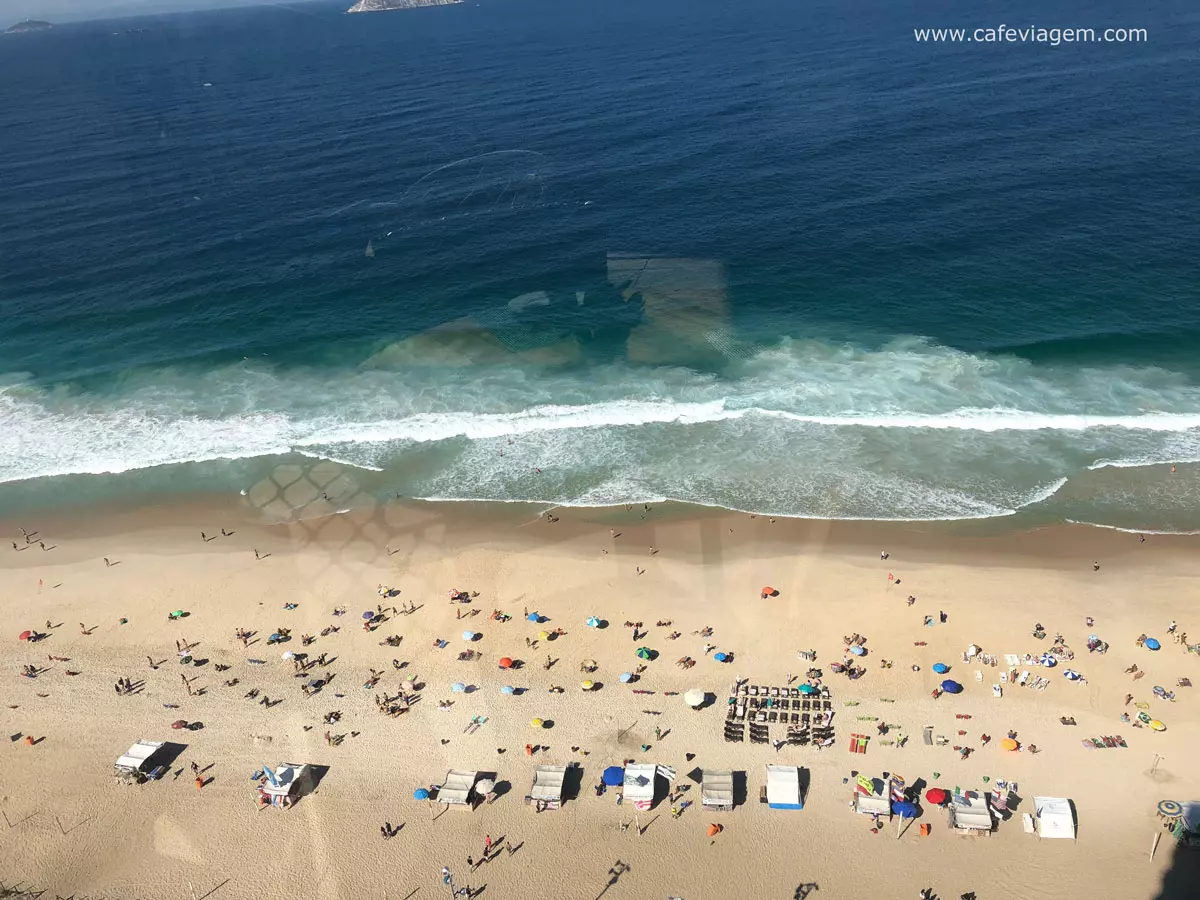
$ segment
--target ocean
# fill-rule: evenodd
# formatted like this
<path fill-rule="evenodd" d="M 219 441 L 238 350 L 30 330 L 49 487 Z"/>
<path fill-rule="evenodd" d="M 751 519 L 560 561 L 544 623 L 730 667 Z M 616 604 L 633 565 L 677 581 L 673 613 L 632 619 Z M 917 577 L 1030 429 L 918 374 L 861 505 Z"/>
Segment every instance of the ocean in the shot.
<path fill-rule="evenodd" d="M 88 501 L 272 490 L 313 483 L 340 509 L 390 496 L 591 506 L 672 501 L 783 516 L 887 520 L 1001 519 L 1020 525 L 1068 520 L 1141 531 L 1200 530 L 1200 167 L 1200 84 L 1195 67 L 1200 8 L 1161 0 L 1078 3 L 1052 21 L 1044 3 L 947 2 L 726 0 L 483 0 L 445 7 L 348 17 L 347 0 L 69 24 L 0 40 L 0 514 Z M 918 43 L 913 28 L 994 26 L 1147 28 L 1144 44 Z"/>

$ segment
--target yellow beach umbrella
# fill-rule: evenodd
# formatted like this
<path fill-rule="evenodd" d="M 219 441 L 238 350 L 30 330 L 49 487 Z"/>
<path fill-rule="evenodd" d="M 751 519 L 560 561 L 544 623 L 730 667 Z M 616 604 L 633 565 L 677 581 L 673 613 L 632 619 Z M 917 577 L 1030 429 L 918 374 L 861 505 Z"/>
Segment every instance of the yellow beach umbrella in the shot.
<path fill-rule="evenodd" d="M 582 686 L 583 690 L 588 691 L 592 690 L 594 686 L 594 682 L 590 680 L 586 680 L 582 682 Z"/>
<path fill-rule="evenodd" d="M 1014 751 L 1018 749 L 1019 745 L 1016 739 L 1006 738 L 1001 741 L 1001 748 L 1007 751 Z"/>
<path fill-rule="evenodd" d="M 1160 720 L 1154 719 L 1149 723 L 1149 727 L 1153 730 L 1158 731 L 1164 731 L 1166 728 L 1165 724 Z"/>
<path fill-rule="evenodd" d="M 538 641 L 544 641 L 549 639 L 550 635 L 547 631 L 541 631 L 538 635 Z"/>
<path fill-rule="evenodd" d="M 531 722 L 531 726 L 535 728 L 542 728 L 544 724 L 543 719 L 539 718 L 533 718 Z"/>

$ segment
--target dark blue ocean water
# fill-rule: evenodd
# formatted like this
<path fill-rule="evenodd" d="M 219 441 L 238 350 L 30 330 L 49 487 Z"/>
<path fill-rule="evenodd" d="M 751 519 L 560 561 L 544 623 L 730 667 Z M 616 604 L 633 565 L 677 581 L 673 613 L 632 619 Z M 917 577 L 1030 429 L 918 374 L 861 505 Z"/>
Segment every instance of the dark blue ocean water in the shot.
<path fill-rule="evenodd" d="M 1084 3 L 886 2 L 482 0 L 449 7 L 359 16 L 325 2 L 78 24 L 0 39 L 0 509 L 165 490 L 247 491 L 310 467 L 337 484 L 333 504 L 377 494 L 603 504 L 666 498 L 779 514 L 868 518 L 1067 518 L 1135 529 L 1200 529 L 1195 462 L 1200 461 L 1200 167 L 1198 9 L 1184 2 Z M 1022 26 L 1146 28 L 1140 44 L 918 44 L 913 28 Z"/>

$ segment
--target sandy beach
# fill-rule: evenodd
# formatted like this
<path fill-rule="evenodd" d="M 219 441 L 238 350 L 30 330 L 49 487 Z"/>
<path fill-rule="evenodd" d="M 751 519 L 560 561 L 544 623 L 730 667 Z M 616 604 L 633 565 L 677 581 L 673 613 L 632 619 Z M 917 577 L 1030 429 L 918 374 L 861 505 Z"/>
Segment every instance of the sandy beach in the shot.
<path fill-rule="evenodd" d="M 722 896 L 851 898 L 936 896 L 1184 898 L 1196 865 L 1167 835 L 1150 862 L 1158 801 L 1200 799 L 1193 752 L 1200 735 L 1196 689 L 1175 684 L 1200 675 L 1200 664 L 1166 629 L 1200 642 L 1194 538 L 1133 535 L 1071 526 L 997 535 L 997 526 L 828 523 L 670 509 L 554 510 L 552 520 L 524 507 L 393 503 L 338 515 L 333 505 L 284 484 L 277 497 L 189 502 L 138 510 L 88 509 L 6 522 L 0 578 L 5 723 L 3 880 L 54 894 L 117 897 L 445 897 L 441 868 L 484 897 L 701 898 Z M 856 774 L 986 792 L 998 780 L 1017 783 L 1011 815 L 987 837 L 959 837 L 930 803 L 903 836 L 849 809 Z M 834 746 L 783 746 L 731 742 L 721 737 L 732 685 L 800 685 L 813 665 L 832 695 Z M 690 790 L 643 813 L 593 791 L 604 768 L 627 760 L 671 766 Z M 288 809 L 258 808 L 252 773 L 284 761 L 319 766 L 317 789 Z M 495 773 L 498 798 L 469 812 L 413 799 L 414 789 L 440 783 L 449 768 Z M 113 780 L 113 762 L 138 738 L 186 744 L 163 779 L 129 787 Z M 538 813 L 524 802 L 536 764 L 582 765 L 580 791 L 560 809 Z M 1034 796 L 1069 797 L 1078 815 L 1078 840 L 1039 840 L 1021 828 Z M 697 768 L 746 771 L 747 801 L 730 812 L 707 812 L 688 773 Z M 777 811 L 757 802 L 766 764 L 801 766 L 809 783 L 803 811 Z M 1075 657 L 1054 668 L 1005 664 L 1004 654 L 1045 654 L 1059 632 Z M 333 680 L 308 697 L 286 651 L 327 657 L 310 675 Z M 394 718 L 376 710 L 376 695 L 395 696 L 408 678 L 420 699 Z M 854 633 L 866 638 L 860 679 L 833 673 Z M 1159 733 L 1120 720 L 1138 705 L 1168 727 Z M 1049 680 L 1044 690 L 998 682 L 1010 668 Z M 1127 748 L 1084 749 L 1083 738 L 1121 734 Z M 363 611 L 416 606 L 364 630 Z M 681 697 L 691 687 L 715 696 L 713 704 L 691 711 Z M 962 659 L 971 643 L 1000 660 L 996 667 Z M 176 642 L 190 643 L 199 666 L 180 666 Z M 931 696 L 944 677 L 960 681 L 962 694 Z M 487 836 L 501 849 L 471 871 L 466 861 L 483 856 Z M 865 754 L 848 752 L 851 733 L 870 736 Z M 1106 654 L 1087 652 L 1090 633 L 1111 645 Z M 1157 653 L 1134 644 L 1142 633 L 1162 641 Z M 267 635 L 290 628 L 291 641 L 269 646 Z M 307 517 L 271 525 L 301 504 Z M 471 593 L 471 603 L 450 603 L 451 588 Z M 170 729 L 176 719 L 204 724 L 195 731 Z M 17 639 L 26 629 L 47 635 L 34 644 Z M 126 676 L 136 687 L 128 696 L 113 689 Z M 1155 697 L 1154 684 L 1176 693 L 1174 702 Z M 1010 730 L 1023 749 L 1000 748 Z M 924 728 L 948 740 L 926 746 Z M 634 685 L 618 678 L 646 666 Z M 541 631 L 566 632 L 531 646 Z M 524 665 L 500 670 L 505 655 Z M 254 632 L 245 647 L 234 630 Z"/>

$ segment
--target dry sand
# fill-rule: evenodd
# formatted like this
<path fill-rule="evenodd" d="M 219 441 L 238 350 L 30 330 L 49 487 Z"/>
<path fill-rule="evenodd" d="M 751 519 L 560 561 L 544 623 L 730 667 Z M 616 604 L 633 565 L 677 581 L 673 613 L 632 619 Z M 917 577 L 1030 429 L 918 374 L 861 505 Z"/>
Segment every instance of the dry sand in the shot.
<path fill-rule="evenodd" d="M 1200 676 L 1200 656 L 1188 654 L 1165 633 L 1171 618 L 1200 642 L 1194 538 L 1138 537 L 1075 527 L 990 537 L 984 528 L 834 524 L 655 510 L 559 510 L 554 524 L 521 507 L 396 505 L 266 527 L 250 500 L 134 510 L 85 511 L 7 524 L 5 535 L 22 545 L 21 524 L 47 544 L 0 555 L 0 652 L 7 731 L 0 806 L 8 820 L 0 850 L 3 878 L 64 896 L 265 898 L 441 896 L 440 866 L 489 897 L 599 897 L 618 861 L 627 866 L 605 898 L 787 897 L 814 883 L 817 899 L 915 897 L 925 885 L 948 897 L 1174 898 L 1162 878 L 1179 859 L 1168 836 L 1149 862 L 1159 799 L 1197 799 L 1198 689 L 1180 688 L 1174 704 L 1155 699 L 1150 688 Z M 924 809 L 933 833 L 871 833 L 869 820 L 848 810 L 850 770 L 982 790 L 984 776 L 1016 781 L 1022 802 L 989 838 L 950 834 L 942 811 Z M 720 737 L 727 693 L 736 676 L 771 685 L 805 670 L 795 651 L 812 647 L 833 693 L 838 742 L 828 750 L 725 743 Z M 604 767 L 628 758 L 674 766 L 683 784 L 694 766 L 747 770 L 750 802 L 727 814 L 702 811 L 696 786 L 684 796 L 695 804 L 675 820 L 665 799 L 625 833 L 634 811 L 592 791 Z M 1069 683 L 1055 670 L 1044 693 L 1006 685 L 1002 700 L 989 690 L 1001 671 L 961 661 L 970 642 L 996 654 L 1042 651 L 1051 643 L 1030 637 L 1035 620 L 1064 635 L 1086 684 Z M 257 809 L 250 773 L 282 760 L 329 767 L 315 792 L 289 810 Z M 495 772 L 508 793 L 470 813 L 413 800 L 413 788 L 439 782 L 450 767 Z M 165 780 L 131 788 L 114 782 L 111 763 L 137 738 L 187 742 Z M 560 810 L 538 814 L 522 803 L 536 763 L 583 764 L 581 795 Z M 1034 795 L 1068 796 L 1079 811 L 1078 841 L 1040 841 L 1021 832 Z M 281 652 L 332 623 L 342 628 L 305 649 L 334 657 L 330 688 L 307 700 Z M 811 785 L 803 812 L 771 811 L 756 801 L 768 762 L 808 768 Z M 867 675 L 854 682 L 828 672 L 852 631 L 868 636 Z M 402 591 L 392 602 L 421 607 L 364 634 L 360 612 L 376 607 L 378 582 Z M 376 712 L 374 695 L 395 692 L 403 676 L 426 684 L 412 711 L 393 719 Z M 1157 734 L 1119 721 L 1127 691 L 1169 726 Z M 694 713 L 666 692 L 695 687 L 715 693 L 718 704 Z M 487 834 L 519 848 L 467 873 Z M 958 697 L 931 698 L 939 659 L 966 688 Z M 877 716 L 910 737 L 905 747 L 886 746 L 861 716 Z M 634 669 L 641 644 L 658 650 L 634 693 L 617 676 Z M 184 670 L 175 659 L 174 641 L 186 638 L 209 664 Z M 717 664 L 693 632 L 707 625 L 734 663 Z M 1121 733 L 1129 749 L 1086 750 L 1082 737 Z M 581 692 L 579 666 L 586 657 L 599 661 L 598 692 Z M 481 662 L 458 662 L 467 628 L 480 632 Z M 1005 753 L 998 744 L 1009 728 L 1041 752 Z M 322 715 L 337 708 L 342 745 L 327 746 Z M 146 682 L 138 695 L 118 697 L 112 685 L 120 675 Z M 532 650 L 524 639 L 557 626 L 568 634 Z M 264 637 L 280 625 L 293 630 L 288 647 L 267 647 Z M 873 735 L 866 756 L 846 750 L 851 731 Z M 1107 655 L 1088 654 L 1084 640 L 1093 630 L 1112 645 Z M 19 631 L 55 626 L 36 646 L 16 641 Z M 448 603 L 450 587 L 479 592 L 469 607 Z M 1142 631 L 1164 641 L 1158 654 L 1133 646 Z M 213 781 L 197 791 L 187 765 L 194 759 Z M 945 747 L 922 744 L 925 724 L 951 739 Z M 280 703 L 269 709 L 243 696 L 253 686 Z M 252 629 L 263 640 L 244 650 L 234 628 Z M 650 635 L 635 643 L 625 620 L 644 621 Z M 496 668 L 504 654 L 527 661 L 516 673 Z M 19 677 L 25 662 L 49 666 L 36 680 Z M 171 731 L 177 718 L 204 722 L 199 732 Z M 363 688 L 371 667 L 386 671 L 377 689 Z M 384 821 L 404 826 L 392 841 L 379 836 Z M 1122 671 L 1135 662 L 1149 674 L 1137 683 Z M 525 608 L 549 618 L 541 627 L 521 619 Z M 602 631 L 583 626 L 591 613 L 610 622 Z M 925 628 L 923 618 L 942 611 L 949 621 Z M 528 689 L 518 697 L 500 694 L 505 682 Z M 688 672 L 673 664 L 684 654 L 699 660 Z M 976 748 L 966 761 L 950 749 L 956 743 Z M 474 715 L 488 718 L 474 734 L 463 733 Z M 404 635 L 399 649 L 379 645 L 392 633 Z M 514 616 L 503 624 L 488 618 L 496 607 Z M 725 826 L 715 841 L 705 834 L 711 821 Z M 478 688 L 451 695 L 454 680 Z M 535 715 L 554 724 L 535 733 Z M 179 676 L 195 677 L 190 697 Z"/>

